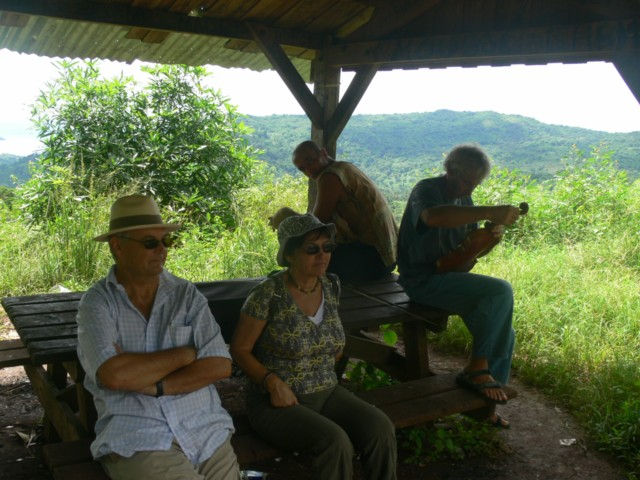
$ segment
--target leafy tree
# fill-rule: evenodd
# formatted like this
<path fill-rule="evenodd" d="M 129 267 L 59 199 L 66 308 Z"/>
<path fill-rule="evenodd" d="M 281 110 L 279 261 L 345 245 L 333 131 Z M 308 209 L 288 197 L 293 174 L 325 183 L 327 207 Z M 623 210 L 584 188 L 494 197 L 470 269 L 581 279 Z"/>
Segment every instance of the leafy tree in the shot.
<path fill-rule="evenodd" d="M 77 64 L 63 61 L 59 65 L 60 76 L 41 93 L 33 109 L 32 116 L 45 147 L 35 168 L 33 178 L 24 186 L 23 195 L 28 201 L 24 209 L 34 222 L 50 221 L 61 211 L 60 191 L 67 193 L 66 188 L 56 188 L 62 183 L 71 182 L 71 191 L 76 197 L 130 190 L 153 194 L 162 206 L 167 207 L 170 215 L 202 224 L 221 224 L 226 227 L 234 226 L 232 203 L 234 191 L 247 184 L 254 162 L 254 151 L 245 140 L 247 129 L 240 121 L 234 107 L 228 104 L 219 92 L 202 84 L 207 72 L 203 67 L 175 66 L 142 67 L 149 77 L 149 83 L 139 89 L 131 77 L 102 79 L 94 63 Z"/>

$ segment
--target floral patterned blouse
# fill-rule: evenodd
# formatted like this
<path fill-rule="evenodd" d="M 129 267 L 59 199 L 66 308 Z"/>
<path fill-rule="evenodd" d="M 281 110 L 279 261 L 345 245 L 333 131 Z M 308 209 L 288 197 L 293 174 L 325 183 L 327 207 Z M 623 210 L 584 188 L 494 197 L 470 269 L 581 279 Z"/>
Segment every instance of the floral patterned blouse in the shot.
<path fill-rule="evenodd" d="M 242 313 L 267 323 L 253 350 L 254 356 L 268 369 L 276 373 L 282 380 L 286 382 L 295 394 L 302 394 L 318 392 L 334 386 L 338 383 L 335 371 L 335 357 L 344 347 L 345 337 L 338 313 L 338 304 L 340 288 L 338 277 L 332 273 L 320 278 L 324 297 L 324 314 L 322 322 L 317 325 L 299 309 L 285 285 L 285 270 L 271 275 L 252 290 L 241 309 Z"/>

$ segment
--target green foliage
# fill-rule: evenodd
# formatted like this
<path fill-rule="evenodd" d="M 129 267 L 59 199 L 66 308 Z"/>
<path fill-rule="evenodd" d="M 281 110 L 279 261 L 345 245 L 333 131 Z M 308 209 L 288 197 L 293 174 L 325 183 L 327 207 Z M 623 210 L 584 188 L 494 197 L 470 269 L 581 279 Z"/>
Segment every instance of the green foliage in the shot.
<path fill-rule="evenodd" d="M 17 212 L 9 210 L 6 206 L 0 206 L 1 219 L 0 234 L 3 240 L 0 244 L 0 263 L 5 267 L 0 270 L 0 296 L 30 294 L 38 292 L 48 292 L 58 284 L 70 289 L 85 289 L 98 278 L 104 275 L 111 263 L 111 258 L 108 251 L 102 244 L 91 240 L 108 221 L 108 210 L 114 198 L 104 197 L 93 199 L 73 197 L 61 206 L 61 215 L 47 224 L 45 228 L 29 228 L 19 219 Z"/>
<path fill-rule="evenodd" d="M 409 451 L 408 462 L 417 463 L 422 463 L 431 461 L 450 460 L 458 461 L 477 456 L 495 456 L 501 449 L 501 442 L 494 429 L 484 422 L 478 422 L 466 417 L 454 415 L 427 427 L 415 427 L 402 429 L 398 432 L 399 442 L 401 446 Z"/>
<path fill-rule="evenodd" d="M 477 205 L 516 204 L 526 200 L 530 206 L 529 213 L 507 231 L 504 244 L 536 249 L 540 244 L 571 244 L 582 241 L 635 230 L 638 218 L 638 209 L 633 209 L 630 203 L 630 185 L 626 172 L 619 169 L 611 153 L 595 147 L 587 158 L 581 150 L 574 149 L 571 156 L 565 159 L 565 168 L 557 173 L 554 178 L 540 183 L 521 173 L 498 168 L 493 170 L 488 178 L 477 190 L 473 197 Z"/>
<path fill-rule="evenodd" d="M 381 370 L 366 362 L 360 361 L 352 362 L 351 360 L 346 371 L 346 376 L 353 387 L 357 390 L 363 390 L 365 391 L 380 387 L 391 385 L 398 382 L 393 380 L 390 376 Z"/>
<path fill-rule="evenodd" d="M 262 178 L 261 182 L 237 192 L 233 208 L 238 224 L 235 229 L 220 231 L 217 237 L 192 225 L 181 232 L 182 247 L 170 253 L 167 266 L 172 272 L 193 281 L 209 281 L 217 279 L 254 277 L 265 275 L 271 271 L 281 268 L 276 264 L 276 255 L 278 248 L 277 236 L 268 224 L 267 217 L 285 204 L 299 211 L 304 211 L 306 203 L 306 182 L 300 177 L 295 178 L 285 175 L 275 179 L 270 172 L 263 171 L 258 176 Z"/>
<path fill-rule="evenodd" d="M 228 227 L 235 223 L 231 208 L 234 191 L 250 183 L 254 150 L 243 140 L 248 131 L 239 120 L 236 112 L 217 91 L 204 87 L 202 81 L 207 72 L 204 68 L 181 66 L 159 66 L 143 69 L 150 75 L 149 83 L 141 89 L 136 89 L 132 78 L 101 79 L 94 63 L 88 62 L 79 66 L 74 63 L 60 62 L 60 75 L 39 97 L 33 110 L 33 118 L 45 147 L 31 178 L 24 187 L 25 210 L 31 220 L 42 223 L 60 216 L 62 208 L 54 186 L 67 175 L 59 169 L 68 169 L 74 178 L 71 185 L 74 196 L 83 196 L 87 190 L 103 195 L 135 187 L 137 191 L 153 194 L 161 205 L 169 207 L 172 219 L 198 222 L 202 225 L 219 222 Z"/>

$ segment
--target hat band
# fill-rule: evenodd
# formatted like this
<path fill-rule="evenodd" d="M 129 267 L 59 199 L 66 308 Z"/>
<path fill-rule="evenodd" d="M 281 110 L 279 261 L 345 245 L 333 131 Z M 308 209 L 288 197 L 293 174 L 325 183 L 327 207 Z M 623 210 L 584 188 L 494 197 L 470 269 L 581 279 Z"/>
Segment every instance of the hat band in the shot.
<path fill-rule="evenodd" d="M 139 215 L 137 216 L 130 216 L 117 218 L 110 221 L 109 227 L 110 231 L 130 227 L 136 227 L 146 225 L 150 225 L 163 224 L 162 219 L 159 215 Z"/>

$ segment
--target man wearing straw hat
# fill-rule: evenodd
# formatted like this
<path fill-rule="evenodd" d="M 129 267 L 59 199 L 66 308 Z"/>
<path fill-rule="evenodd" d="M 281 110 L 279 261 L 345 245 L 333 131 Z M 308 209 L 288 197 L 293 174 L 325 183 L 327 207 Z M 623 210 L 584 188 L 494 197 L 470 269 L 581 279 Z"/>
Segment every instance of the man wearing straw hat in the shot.
<path fill-rule="evenodd" d="M 222 407 L 213 382 L 231 375 L 231 360 L 219 327 L 209 310 L 206 298 L 191 283 L 172 275 L 163 268 L 172 239 L 171 233 L 180 227 L 175 224 L 165 224 L 152 196 L 131 195 L 117 199 L 112 207 L 108 232 L 94 240 L 108 242 L 115 264 L 107 275 L 85 293 L 78 308 L 78 356 L 86 374 L 84 385 L 93 396 L 98 415 L 95 427 L 96 438 L 91 447 L 92 455 L 101 462 L 107 473 L 113 479 L 159 478 L 164 479 L 240 479 L 240 472 L 230 441 L 233 430 L 232 419 Z"/>

